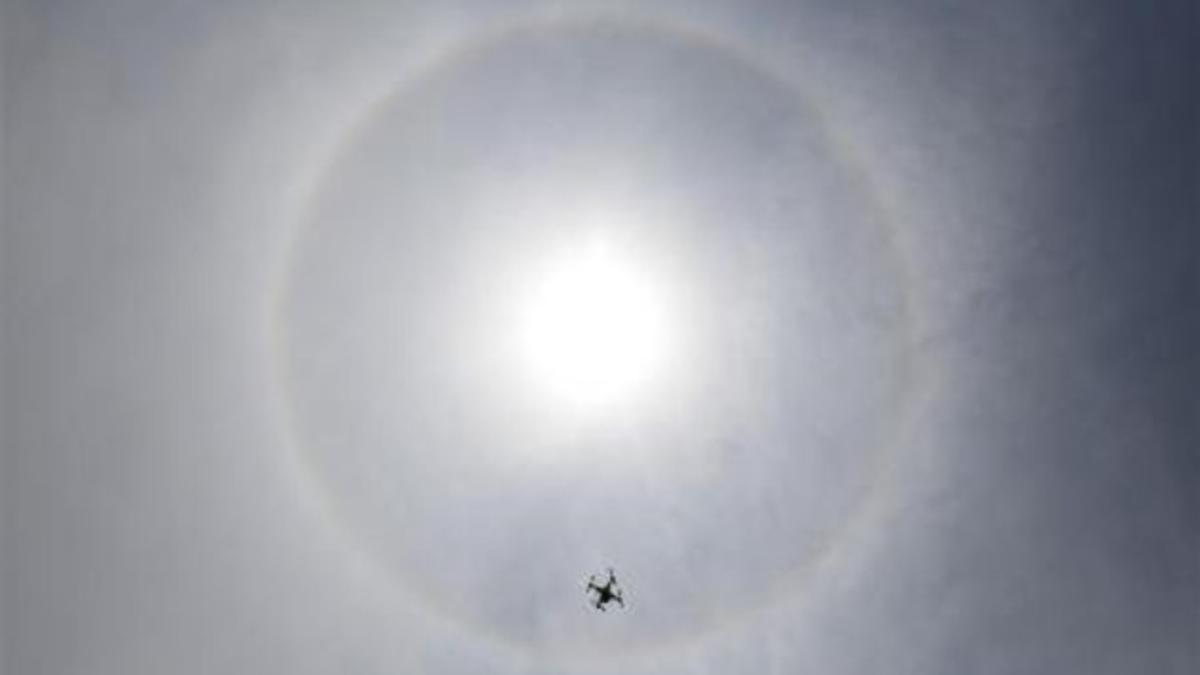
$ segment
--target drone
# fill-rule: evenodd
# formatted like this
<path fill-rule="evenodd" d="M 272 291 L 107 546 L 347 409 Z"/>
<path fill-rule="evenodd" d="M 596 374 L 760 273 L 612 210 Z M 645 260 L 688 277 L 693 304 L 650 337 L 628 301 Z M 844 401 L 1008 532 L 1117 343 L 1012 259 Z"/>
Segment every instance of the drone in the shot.
<path fill-rule="evenodd" d="M 608 568 L 608 580 L 602 585 L 597 585 L 594 575 L 590 576 L 585 592 L 590 593 L 594 592 L 597 596 L 591 602 L 592 606 L 599 611 L 607 611 L 607 605 L 614 601 L 623 608 L 625 607 L 623 597 L 612 568 Z"/>

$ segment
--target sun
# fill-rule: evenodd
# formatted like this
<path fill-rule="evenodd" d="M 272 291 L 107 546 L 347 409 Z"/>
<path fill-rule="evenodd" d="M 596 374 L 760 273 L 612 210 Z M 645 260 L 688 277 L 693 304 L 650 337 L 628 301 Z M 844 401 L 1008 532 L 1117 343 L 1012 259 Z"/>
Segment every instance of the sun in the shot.
<path fill-rule="evenodd" d="M 520 357 L 528 374 L 541 392 L 569 405 L 595 408 L 628 401 L 660 372 L 666 356 L 668 332 L 664 300 L 653 281 L 629 259 L 600 238 L 592 238 L 583 245 L 561 253 L 542 269 L 540 278 L 535 280 L 521 312 L 518 342 Z"/>

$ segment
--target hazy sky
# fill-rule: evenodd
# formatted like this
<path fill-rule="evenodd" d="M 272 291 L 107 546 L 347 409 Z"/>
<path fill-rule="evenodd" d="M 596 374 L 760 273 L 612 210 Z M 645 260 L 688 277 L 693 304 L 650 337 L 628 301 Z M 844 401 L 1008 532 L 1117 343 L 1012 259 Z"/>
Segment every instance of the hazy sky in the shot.
<path fill-rule="evenodd" d="M 453 2 L 158 2 L 5 2 L 2 17 L 3 182 L 0 519 L 0 670 L 4 675 L 265 673 L 726 674 L 1194 673 L 1200 668 L 1200 320 L 1196 10 L 1184 2 Z M 629 606 L 600 614 L 588 606 L 583 584 L 614 566 Z"/>

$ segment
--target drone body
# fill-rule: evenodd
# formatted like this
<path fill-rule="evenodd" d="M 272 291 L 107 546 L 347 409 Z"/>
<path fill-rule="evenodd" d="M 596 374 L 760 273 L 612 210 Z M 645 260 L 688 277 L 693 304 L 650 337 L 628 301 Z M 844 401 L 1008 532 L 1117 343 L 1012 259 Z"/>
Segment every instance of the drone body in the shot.
<path fill-rule="evenodd" d="M 622 592 L 617 583 L 613 569 L 608 568 L 608 580 L 602 585 L 596 584 L 594 575 L 590 577 L 586 590 L 589 593 L 595 593 L 595 597 L 591 602 L 592 606 L 599 611 L 607 611 L 607 604 L 615 602 L 623 608 L 625 607 Z"/>

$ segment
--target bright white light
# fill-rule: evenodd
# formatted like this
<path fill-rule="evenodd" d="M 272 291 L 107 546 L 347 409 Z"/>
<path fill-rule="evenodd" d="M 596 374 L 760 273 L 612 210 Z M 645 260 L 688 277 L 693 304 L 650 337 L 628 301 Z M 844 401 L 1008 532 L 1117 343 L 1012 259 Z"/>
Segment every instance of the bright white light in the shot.
<path fill-rule="evenodd" d="M 605 405 L 625 400 L 661 368 L 666 346 L 664 307 L 655 287 L 602 242 L 592 241 L 588 247 L 569 253 L 545 270 L 545 276 L 535 285 L 522 316 L 519 339 L 522 356 L 538 384 L 548 393 L 574 405 Z"/>

